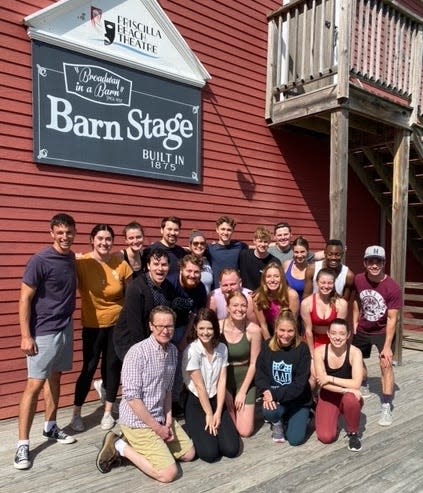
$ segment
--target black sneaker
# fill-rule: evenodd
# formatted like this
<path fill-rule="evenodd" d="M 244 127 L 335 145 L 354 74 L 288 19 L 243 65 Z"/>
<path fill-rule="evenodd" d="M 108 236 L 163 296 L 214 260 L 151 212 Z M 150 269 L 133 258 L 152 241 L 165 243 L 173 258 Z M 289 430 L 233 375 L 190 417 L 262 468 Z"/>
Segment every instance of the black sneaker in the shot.
<path fill-rule="evenodd" d="M 349 434 L 348 435 L 348 449 L 351 451 L 360 451 L 362 447 L 361 442 L 357 434 L 355 433 L 351 433 Z"/>
<path fill-rule="evenodd" d="M 30 468 L 31 464 L 29 457 L 29 446 L 24 444 L 25 445 L 20 445 L 17 449 L 14 460 L 14 467 L 21 470 Z"/>
<path fill-rule="evenodd" d="M 115 448 L 115 443 L 121 436 L 116 434 L 112 431 L 109 431 L 105 436 L 100 450 L 97 456 L 96 463 L 97 469 L 102 473 L 108 473 L 111 469 L 114 463 L 116 463 L 120 458 L 119 454 Z"/>
<path fill-rule="evenodd" d="M 62 444 L 70 444 L 75 442 L 77 440 L 72 436 L 68 435 L 59 428 L 58 428 L 56 424 L 47 432 L 45 431 L 44 430 L 42 435 L 44 439 L 48 440 L 52 440 Z"/>

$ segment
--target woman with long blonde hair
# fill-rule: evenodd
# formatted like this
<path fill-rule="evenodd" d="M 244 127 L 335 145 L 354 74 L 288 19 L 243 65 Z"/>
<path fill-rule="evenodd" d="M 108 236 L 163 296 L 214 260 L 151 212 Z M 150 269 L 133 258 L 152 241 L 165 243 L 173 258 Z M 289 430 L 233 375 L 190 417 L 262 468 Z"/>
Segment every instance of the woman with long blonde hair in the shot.
<path fill-rule="evenodd" d="M 294 446 L 304 443 L 306 435 L 312 396 L 309 382 L 311 358 L 307 344 L 303 342 L 298 330 L 296 316 L 289 310 L 284 309 L 278 316 L 275 323 L 275 332 L 271 339 L 264 345 L 257 359 L 255 380 L 258 393 L 263 399 L 263 418 L 271 424 L 272 436 L 273 441 L 277 443 L 284 442 L 286 438 L 289 443 Z"/>
<path fill-rule="evenodd" d="M 262 336 L 265 341 L 273 335 L 275 321 L 283 309 L 290 309 L 294 316 L 297 316 L 299 311 L 299 300 L 297 292 L 287 285 L 284 272 L 282 268 L 279 264 L 272 262 L 267 265 L 264 269 L 261 278 L 261 282 L 253 297 L 255 313 L 262 332 Z"/>

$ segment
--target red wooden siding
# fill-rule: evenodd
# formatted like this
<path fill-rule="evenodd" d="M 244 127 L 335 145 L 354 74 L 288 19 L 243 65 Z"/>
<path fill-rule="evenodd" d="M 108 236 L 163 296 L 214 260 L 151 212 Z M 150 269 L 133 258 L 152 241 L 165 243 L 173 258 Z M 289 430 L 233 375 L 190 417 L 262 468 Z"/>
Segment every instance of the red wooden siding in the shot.
<path fill-rule="evenodd" d="M 260 224 L 272 225 L 281 220 L 291 222 L 295 235 L 303 234 L 310 241 L 313 249 L 321 249 L 327 237 L 329 225 L 328 179 L 329 145 L 327 138 L 310 137 L 298 131 L 270 131 L 264 120 L 267 27 L 266 14 L 280 6 L 280 2 L 271 0 L 230 2 L 223 0 L 160 0 L 161 5 L 212 76 L 212 81 L 203 89 L 203 184 L 199 187 L 111 174 L 88 172 L 81 170 L 34 164 L 32 158 L 31 58 L 30 43 L 22 23 L 24 17 L 55 2 L 47 0 L 10 0 L 0 7 L 0 89 L 2 96 L 0 124 L 0 268 L 2 273 L 0 284 L 0 419 L 15 416 L 26 375 L 25 362 L 21 355 L 17 308 L 21 274 L 29 256 L 49 242 L 48 221 L 55 212 L 64 211 L 73 215 L 79 225 L 75 251 L 88 251 L 88 231 L 98 222 L 110 223 L 118 235 L 126 222 L 137 218 L 145 227 L 147 244 L 158 239 L 160 218 L 174 213 L 183 219 L 181 244 L 185 244 L 192 228 L 199 227 L 213 240 L 214 236 L 214 221 L 221 214 L 231 214 L 238 220 L 236 237 L 250 242 L 255 227 Z M 354 219 L 348 241 L 348 258 L 354 259 L 355 251 L 362 252 L 362 235 L 377 232 L 378 209 L 359 182 L 351 178 L 349 195 L 355 205 L 365 212 L 359 222 Z M 71 405 L 73 398 L 74 382 L 81 365 L 79 309 L 75 315 L 75 362 L 73 371 L 63 376 L 62 405 Z M 116 247 L 123 244 L 119 235 Z"/>

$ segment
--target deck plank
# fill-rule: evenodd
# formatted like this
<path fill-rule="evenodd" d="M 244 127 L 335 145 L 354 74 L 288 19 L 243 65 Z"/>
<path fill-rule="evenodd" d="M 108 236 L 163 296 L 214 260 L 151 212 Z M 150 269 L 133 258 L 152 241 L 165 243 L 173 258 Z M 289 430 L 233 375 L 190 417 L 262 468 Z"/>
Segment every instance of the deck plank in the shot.
<path fill-rule="evenodd" d="M 213 492 L 326 493 L 364 491 L 371 493 L 423 492 L 423 407 L 422 403 L 423 383 L 421 376 L 423 365 L 423 352 L 404 349 L 403 364 L 395 369 L 397 385 L 393 425 L 385 428 L 378 425 L 380 403 L 377 394 L 366 400 L 362 415 L 363 449 L 355 454 L 347 450 L 342 431 L 337 443 L 322 445 L 313 433 L 305 444 L 297 448 L 271 442 L 268 425 L 261 425 L 254 436 L 244 441 L 244 453 L 236 459 L 225 459 L 212 465 L 199 461 L 182 465 L 182 477 L 170 485 L 161 485 L 145 476 L 130 465 L 122 466 L 103 476 L 95 469 L 95 459 L 104 434 L 98 426 L 101 416 L 101 408 L 94 403 L 83 407 L 87 431 L 77 434 L 78 442 L 73 445 L 51 444 L 42 440 L 40 434 L 43 418 L 42 414 L 36 414 L 31 436 L 31 447 L 35 456 L 33 468 L 26 471 L 16 471 L 12 465 L 17 429 L 17 420 L 0 421 L 0 492 L 5 493 L 47 493 L 47 491 L 84 493 L 93 492 L 111 493 L 125 491 L 151 493 L 159 491 L 190 493 Z M 378 362 L 375 354 L 369 362 L 370 389 L 372 393 L 380 393 Z M 71 408 L 59 410 L 59 422 L 62 426 L 70 422 Z"/>

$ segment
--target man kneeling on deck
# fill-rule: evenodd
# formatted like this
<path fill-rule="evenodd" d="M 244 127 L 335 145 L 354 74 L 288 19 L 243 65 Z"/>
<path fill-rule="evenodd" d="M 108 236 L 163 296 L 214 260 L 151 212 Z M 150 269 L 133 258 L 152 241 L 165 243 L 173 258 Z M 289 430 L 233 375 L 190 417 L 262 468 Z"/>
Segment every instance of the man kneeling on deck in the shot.
<path fill-rule="evenodd" d="M 164 306 L 157 306 L 151 311 L 149 323 L 151 334 L 149 338 L 133 345 L 124 358 L 121 376 L 122 384 L 122 397 L 119 411 L 122 434 L 118 435 L 111 431 L 106 434 L 96 462 L 97 468 L 103 473 L 109 472 L 114 464 L 121 456 L 125 457 L 146 474 L 159 481 L 165 483 L 173 481 L 179 472 L 175 460 L 184 461 L 192 461 L 195 455 L 195 450 L 192 442 L 177 422 L 172 419 L 171 408 L 171 393 L 177 362 L 177 349 L 170 342 L 174 332 L 175 314 L 171 308 Z"/>

